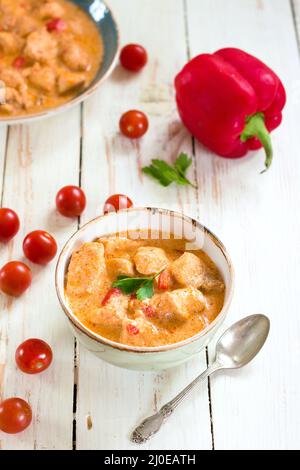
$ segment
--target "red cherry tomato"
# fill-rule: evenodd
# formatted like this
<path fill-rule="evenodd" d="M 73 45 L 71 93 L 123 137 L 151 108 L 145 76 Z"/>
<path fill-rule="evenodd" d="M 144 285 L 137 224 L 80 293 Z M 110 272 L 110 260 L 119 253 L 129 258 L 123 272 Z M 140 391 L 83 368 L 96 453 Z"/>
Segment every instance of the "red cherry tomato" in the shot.
<path fill-rule="evenodd" d="M 27 402 L 20 398 L 9 398 L 0 403 L 0 430 L 6 433 L 13 434 L 18 433 L 26 429 L 30 424 L 32 420 L 32 413 L 30 405 Z"/>
<path fill-rule="evenodd" d="M 46 25 L 48 32 L 57 32 L 59 33 L 64 31 L 67 29 L 67 25 L 64 20 L 63 20 L 59 18 L 55 18 L 47 23 Z"/>
<path fill-rule="evenodd" d="M 20 56 L 16 58 L 13 62 L 13 64 L 12 64 L 14 68 L 19 69 L 23 69 L 21 68 L 25 67 L 26 63 L 26 58 L 22 56 Z"/>
<path fill-rule="evenodd" d="M 142 112 L 137 110 L 131 110 L 122 115 L 119 124 L 120 130 L 123 135 L 131 139 L 135 139 L 140 138 L 147 132 L 149 125 L 148 119 L 146 115 Z"/>
<path fill-rule="evenodd" d="M 20 225 L 20 222 L 18 216 L 13 210 L 6 208 L 0 208 L 0 242 L 7 242 L 13 238 L 17 233 L 19 229 Z"/>
<path fill-rule="evenodd" d="M 32 280 L 32 276 L 30 268 L 25 264 L 21 262 L 17 261 L 12 261 L 3 266 L 0 272 L 0 288 L 2 292 L 8 295 L 17 297 L 24 293 L 28 289 L 31 284 Z"/>
<path fill-rule="evenodd" d="M 124 68 L 130 71 L 137 72 L 141 70 L 146 64 L 148 60 L 147 52 L 143 46 L 136 44 L 128 44 L 122 49 L 120 57 L 120 62 Z"/>
<path fill-rule="evenodd" d="M 111 196 L 105 201 L 104 208 L 104 214 L 106 214 L 110 212 L 115 212 L 124 209 L 132 207 L 133 203 L 130 198 L 125 195 L 120 194 L 116 194 Z"/>
<path fill-rule="evenodd" d="M 47 343 L 42 340 L 38 339 L 28 339 L 19 346 L 16 351 L 15 358 L 17 364 L 20 370 L 28 374 L 36 374 L 41 372 L 47 369 L 50 365 L 52 361 L 53 356 L 51 348 Z"/>
<path fill-rule="evenodd" d="M 40 230 L 36 230 L 28 234 L 25 238 L 23 242 L 23 250 L 25 255 L 30 261 L 34 263 L 43 265 L 47 264 L 55 257 L 57 250 L 57 245 L 55 240 L 50 234 L 45 231 Z"/>
<path fill-rule="evenodd" d="M 70 217 L 76 217 L 81 215 L 84 210 L 86 206 L 86 198 L 84 193 L 82 189 L 76 186 L 66 186 L 60 190 L 57 194 L 56 199 L 56 205 L 57 209 L 63 216 Z"/>

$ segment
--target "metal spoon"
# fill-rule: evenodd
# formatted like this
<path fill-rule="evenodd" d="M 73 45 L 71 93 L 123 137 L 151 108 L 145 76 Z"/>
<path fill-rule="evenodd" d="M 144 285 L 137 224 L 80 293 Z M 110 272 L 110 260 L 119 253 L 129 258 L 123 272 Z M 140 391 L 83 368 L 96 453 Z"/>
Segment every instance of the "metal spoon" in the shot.
<path fill-rule="evenodd" d="M 211 374 L 222 369 L 235 369 L 243 367 L 251 361 L 258 353 L 264 344 L 268 336 L 270 327 L 270 321 L 266 316 L 259 314 L 246 317 L 230 327 L 220 338 L 216 346 L 216 350 L 215 361 L 200 375 L 195 379 L 172 400 L 165 405 L 154 415 L 144 420 L 133 432 L 131 436 L 131 441 L 140 444 L 144 443 L 160 430 L 161 426 L 183 400 L 187 398 L 193 389 Z"/>

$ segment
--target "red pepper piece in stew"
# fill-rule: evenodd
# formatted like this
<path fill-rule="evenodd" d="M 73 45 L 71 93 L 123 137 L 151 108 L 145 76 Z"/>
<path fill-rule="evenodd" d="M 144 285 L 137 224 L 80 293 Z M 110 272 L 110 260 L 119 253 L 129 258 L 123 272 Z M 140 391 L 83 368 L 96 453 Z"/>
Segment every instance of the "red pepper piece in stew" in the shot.
<path fill-rule="evenodd" d="M 121 290 L 117 288 L 111 288 L 107 293 L 102 301 L 102 306 L 104 306 L 109 302 L 112 297 L 121 295 Z"/>

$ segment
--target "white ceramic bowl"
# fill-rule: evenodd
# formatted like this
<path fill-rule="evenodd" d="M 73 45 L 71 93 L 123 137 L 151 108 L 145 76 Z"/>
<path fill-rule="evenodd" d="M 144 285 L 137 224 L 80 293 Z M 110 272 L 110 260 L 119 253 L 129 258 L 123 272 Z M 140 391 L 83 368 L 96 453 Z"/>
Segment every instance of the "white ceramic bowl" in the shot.
<path fill-rule="evenodd" d="M 120 367 L 138 370 L 149 370 L 164 369 L 176 366 L 186 361 L 201 351 L 211 340 L 224 320 L 232 298 L 234 282 L 234 274 L 232 264 L 224 246 L 209 230 L 193 219 L 176 212 L 163 209 L 151 208 L 134 208 L 114 213 L 110 213 L 90 221 L 71 237 L 64 247 L 59 257 L 56 269 L 56 290 L 62 308 L 65 313 L 73 332 L 76 337 L 86 348 L 105 361 Z M 95 333 L 82 324 L 71 310 L 65 296 L 65 279 L 68 266 L 73 251 L 79 248 L 83 243 L 93 241 L 99 237 L 128 230 L 134 231 L 149 228 L 154 232 L 160 230 L 167 235 L 171 231 L 176 237 L 188 239 L 191 243 L 188 249 L 196 248 L 204 250 L 211 258 L 217 266 L 222 274 L 226 289 L 224 306 L 217 318 L 205 329 L 196 335 L 178 343 L 156 347 L 136 347 L 125 345 L 111 341 Z"/>

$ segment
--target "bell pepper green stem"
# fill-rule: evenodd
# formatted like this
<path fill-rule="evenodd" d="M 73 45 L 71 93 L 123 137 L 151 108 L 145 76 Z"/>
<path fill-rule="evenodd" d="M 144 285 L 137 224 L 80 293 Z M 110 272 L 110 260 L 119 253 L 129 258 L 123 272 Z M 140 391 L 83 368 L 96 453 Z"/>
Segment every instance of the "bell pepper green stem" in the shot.
<path fill-rule="evenodd" d="M 270 134 L 266 127 L 265 123 L 264 114 L 260 112 L 253 115 L 246 119 L 246 125 L 240 137 L 242 142 L 246 142 L 249 138 L 256 137 L 260 141 L 264 148 L 266 154 L 265 165 L 265 169 L 260 173 L 263 173 L 268 170 L 271 165 L 273 156 L 273 152 Z"/>

